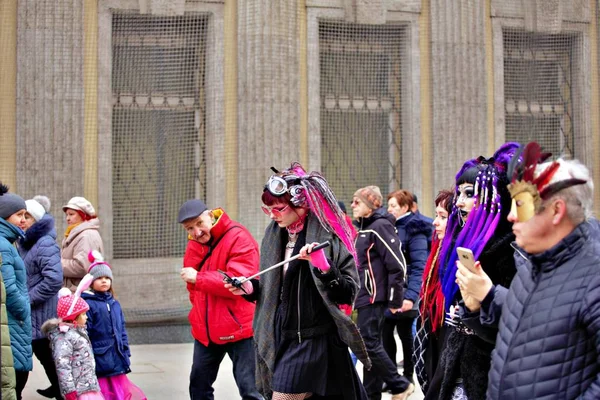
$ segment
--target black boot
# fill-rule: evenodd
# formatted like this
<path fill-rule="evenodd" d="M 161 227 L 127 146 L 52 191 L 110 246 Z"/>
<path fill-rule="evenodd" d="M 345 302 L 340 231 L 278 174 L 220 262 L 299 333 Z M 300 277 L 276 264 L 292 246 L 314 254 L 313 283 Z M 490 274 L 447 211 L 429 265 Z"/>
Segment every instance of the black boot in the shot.
<path fill-rule="evenodd" d="M 36 389 L 37 393 L 44 397 L 52 399 L 61 400 L 63 400 L 59 389 L 52 386 L 49 387 L 45 389 Z"/>
<path fill-rule="evenodd" d="M 45 389 L 38 389 L 36 390 L 38 394 L 42 395 L 43 397 L 50 398 L 54 398 L 55 396 L 55 391 L 54 387 L 51 386 Z"/>

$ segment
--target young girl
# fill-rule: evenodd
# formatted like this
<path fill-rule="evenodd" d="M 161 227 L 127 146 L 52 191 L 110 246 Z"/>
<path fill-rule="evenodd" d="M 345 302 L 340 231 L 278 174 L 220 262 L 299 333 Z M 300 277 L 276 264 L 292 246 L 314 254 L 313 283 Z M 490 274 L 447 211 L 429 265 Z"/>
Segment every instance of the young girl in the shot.
<path fill-rule="evenodd" d="M 58 318 L 50 319 L 43 324 L 41 330 L 48 337 L 50 341 L 61 393 L 65 400 L 84 400 L 103 399 L 95 372 L 95 363 L 89 338 L 86 332 L 85 326 L 87 319 L 86 313 L 89 309 L 89 305 L 78 295 L 89 286 L 92 280 L 91 276 L 85 276 L 73 296 L 68 288 L 63 288 L 58 292 L 59 298 L 57 308 Z"/>
<path fill-rule="evenodd" d="M 102 393 L 107 400 L 143 400 L 147 398 L 142 391 L 127 378 L 126 374 L 130 372 L 130 352 L 124 317 L 120 304 L 113 296 L 112 282 L 113 276 L 110 266 L 104 261 L 100 252 L 94 250 L 89 253 L 88 258 L 91 263 L 89 271 L 93 278 L 93 282 L 90 291 L 83 293 L 82 297 L 87 301 L 90 307 L 87 324 L 88 332 L 92 345 L 96 362 L 96 372 Z"/>

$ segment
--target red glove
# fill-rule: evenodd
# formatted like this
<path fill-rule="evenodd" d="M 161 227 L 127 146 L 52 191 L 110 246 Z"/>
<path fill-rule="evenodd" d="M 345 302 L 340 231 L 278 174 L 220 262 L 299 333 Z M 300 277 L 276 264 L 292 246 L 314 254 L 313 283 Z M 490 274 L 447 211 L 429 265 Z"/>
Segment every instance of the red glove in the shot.
<path fill-rule="evenodd" d="M 311 260 L 311 261 L 313 265 L 324 273 L 328 272 L 330 268 L 330 266 L 326 257 L 323 249 L 320 249 L 315 252 L 311 253 L 310 252 Z"/>
<path fill-rule="evenodd" d="M 67 393 L 64 397 L 65 400 L 77 400 L 77 393 L 76 391 L 72 391 L 74 392 Z"/>

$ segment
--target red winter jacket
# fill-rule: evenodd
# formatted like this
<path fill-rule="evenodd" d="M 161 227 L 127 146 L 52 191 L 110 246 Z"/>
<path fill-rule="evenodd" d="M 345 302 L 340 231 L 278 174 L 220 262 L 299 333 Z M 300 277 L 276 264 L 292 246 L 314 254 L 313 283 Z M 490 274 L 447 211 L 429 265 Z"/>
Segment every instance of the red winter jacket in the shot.
<path fill-rule="evenodd" d="M 221 209 L 214 209 L 213 214 L 218 219 L 211 229 L 211 238 L 208 245 L 201 244 L 194 240 L 189 240 L 184 258 L 184 266 L 193 268 L 198 271 L 196 283 L 187 285 L 192 306 L 189 316 L 193 337 L 206 346 L 211 342 L 218 344 L 223 344 L 249 338 L 253 336 L 252 324 L 255 307 L 254 303 L 250 303 L 240 296 L 233 295 L 224 285 L 222 276 L 217 270 L 222 270 L 232 277 L 249 276 L 258 272 L 259 260 L 259 249 L 257 243 L 246 228 L 229 218 L 227 214 Z M 207 257 L 202 266 L 199 264 Z M 212 246 L 212 253 L 208 253 Z"/>

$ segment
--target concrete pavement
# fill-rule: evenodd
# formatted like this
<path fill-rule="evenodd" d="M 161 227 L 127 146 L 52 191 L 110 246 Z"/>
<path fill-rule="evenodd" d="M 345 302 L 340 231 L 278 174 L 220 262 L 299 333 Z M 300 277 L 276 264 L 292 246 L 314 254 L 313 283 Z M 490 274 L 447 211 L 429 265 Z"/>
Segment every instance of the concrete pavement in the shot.
<path fill-rule="evenodd" d="M 189 374 L 191 367 L 193 348 L 193 343 L 183 344 L 131 345 L 132 357 L 132 372 L 128 377 L 143 390 L 149 399 L 185 400 L 189 398 L 188 390 Z M 217 379 L 214 386 L 216 400 L 232 400 L 240 398 L 233 377 L 231 360 L 226 356 L 221 365 Z M 23 393 L 23 400 L 41 400 L 45 398 L 36 393 L 35 389 L 46 388 L 49 384 L 42 367 L 34 356 L 34 367 Z M 409 399 L 413 400 L 421 400 L 423 396 L 418 387 L 416 392 Z M 384 394 L 382 400 L 389 400 L 392 395 Z M 362 367 L 359 362 L 358 372 L 362 376 Z"/>

